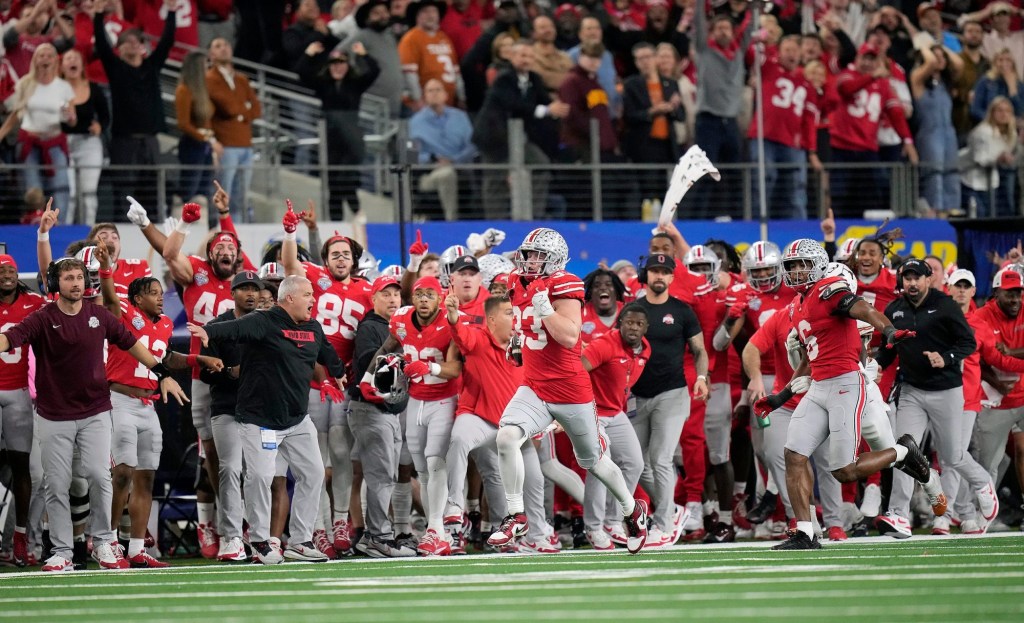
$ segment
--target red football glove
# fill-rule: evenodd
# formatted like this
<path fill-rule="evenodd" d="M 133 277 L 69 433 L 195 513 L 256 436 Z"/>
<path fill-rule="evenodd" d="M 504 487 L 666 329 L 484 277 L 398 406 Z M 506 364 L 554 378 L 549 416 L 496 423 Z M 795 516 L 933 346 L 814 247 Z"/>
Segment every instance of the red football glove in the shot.
<path fill-rule="evenodd" d="M 383 403 L 384 399 L 379 396 L 375 387 L 368 382 L 361 382 L 359 385 L 360 392 L 365 400 L 372 403 L 379 404 Z"/>
<path fill-rule="evenodd" d="M 299 214 L 296 214 L 293 210 L 293 205 L 291 199 L 286 199 L 287 210 L 282 219 L 282 223 L 285 233 L 295 233 L 297 226 L 301 219 Z"/>
<path fill-rule="evenodd" d="M 423 242 L 421 230 L 417 229 L 415 242 L 409 247 L 408 251 L 410 256 L 423 256 L 428 252 L 429 246 L 428 244 Z"/>
<path fill-rule="evenodd" d="M 331 379 L 326 379 L 321 383 L 320 390 L 320 399 L 322 403 L 327 401 L 328 397 L 333 402 L 339 404 L 344 400 L 340 390 Z"/>
<path fill-rule="evenodd" d="M 201 208 L 199 204 L 195 203 L 185 203 L 182 208 L 182 220 L 187 223 L 193 223 L 199 220 L 201 216 Z"/>
<path fill-rule="evenodd" d="M 418 360 L 408 362 L 404 368 L 404 373 L 410 381 L 421 381 L 426 375 L 430 374 L 430 367 L 429 362 Z"/>
<path fill-rule="evenodd" d="M 774 410 L 768 402 L 768 397 L 766 396 L 757 400 L 752 406 L 752 408 L 756 417 L 763 420 L 766 417 Z"/>
<path fill-rule="evenodd" d="M 884 334 L 886 338 L 886 349 L 892 349 L 897 343 L 916 337 L 917 333 L 916 331 L 899 329 L 900 330 L 892 329 L 894 330 L 885 331 Z"/>
<path fill-rule="evenodd" d="M 738 304 L 727 307 L 727 317 L 731 319 L 737 320 L 743 317 L 748 309 L 748 305 L 744 302 L 743 304 Z"/>

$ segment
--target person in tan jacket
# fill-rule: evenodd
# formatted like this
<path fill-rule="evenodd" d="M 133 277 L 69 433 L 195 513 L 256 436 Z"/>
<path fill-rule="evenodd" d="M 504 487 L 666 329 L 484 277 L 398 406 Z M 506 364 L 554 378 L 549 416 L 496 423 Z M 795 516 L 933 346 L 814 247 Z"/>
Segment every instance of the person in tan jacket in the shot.
<path fill-rule="evenodd" d="M 236 221 L 243 220 L 247 204 L 246 197 L 251 183 L 253 171 L 252 122 L 262 115 L 261 103 L 246 76 L 234 70 L 232 45 L 225 39 L 217 38 L 210 43 L 208 54 L 212 66 L 206 73 L 207 89 L 214 108 L 211 124 L 214 136 L 223 149 L 220 161 L 221 168 L 220 181 L 231 197 L 231 214 Z"/>

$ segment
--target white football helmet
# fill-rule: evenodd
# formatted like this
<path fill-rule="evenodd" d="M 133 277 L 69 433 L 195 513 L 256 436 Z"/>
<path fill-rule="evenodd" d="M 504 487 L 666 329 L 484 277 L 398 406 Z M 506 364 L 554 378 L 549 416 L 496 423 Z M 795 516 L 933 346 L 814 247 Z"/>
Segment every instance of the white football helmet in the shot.
<path fill-rule="evenodd" d="M 856 294 L 858 289 L 857 280 L 851 268 L 846 264 L 838 262 L 829 262 L 826 268 L 823 278 L 834 277 L 838 276 L 843 278 L 854 294 Z"/>
<path fill-rule="evenodd" d="M 552 229 L 541 227 L 533 230 L 527 234 L 516 253 L 514 257 L 514 262 L 520 276 L 531 278 L 552 274 L 564 269 L 569 259 L 569 251 L 568 246 L 561 234 Z M 528 259 L 529 252 L 537 252 L 538 256 L 533 259 Z"/>
<path fill-rule="evenodd" d="M 371 282 L 379 276 L 379 270 L 380 260 L 377 260 L 369 251 L 364 249 L 358 261 L 357 274 Z"/>
<path fill-rule="evenodd" d="M 441 255 L 439 261 L 439 271 L 438 278 L 442 286 L 446 288 L 450 287 L 450 277 L 452 268 L 455 262 L 461 257 L 472 254 L 468 248 L 461 245 L 454 245 L 447 248 Z"/>
<path fill-rule="evenodd" d="M 285 277 L 285 270 L 282 264 L 275 262 L 268 262 L 260 267 L 258 274 L 260 279 L 265 282 L 276 283 L 280 283 Z"/>
<path fill-rule="evenodd" d="M 829 261 L 827 254 L 822 246 L 817 241 L 810 239 L 798 239 L 787 245 L 782 257 L 783 273 L 783 280 L 786 285 L 801 293 L 805 291 L 824 277 Z"/>
<path fill-rule="evenodd" d="M 84 247 L 76 253 L 75 258 L 83 262 L 86 268 L 86 286 L 83 292 L 83 298 L 94 298 L 100 295 L 101 289 L 99 274 L 100 266 L 99 260 L 95 257 L 96 245 Z"/>
<path fill-rule="evenodd" d="M 389 265 L 380 270 L 380 276 L 389 276 L 399 280 L 401 279 L 404 273 L 404 268 L 398 265 Z"/>
<path fill-rule="evenodd" d="M 767 293 L 776 290 L 782 282 L 782 275 L 781 252 L 777 245 L 768 241 L 758 241 L 751 245 L 744 254 L 741 261 L 741 269 L 747 278 L 747 282 L 751 287 L 760 292 Z M 769 276 L 754 277 L 753 270 L 771 269 Z"/>
<path fill-rule="evenodd" d="M 704 275 L 710 285 L 717 286 L 719 281 L 719 274 L 721 266 L 721 261 L 716 254 L 711 248 L 704 245 L 693 245 L 684 257 L 683 262 L 692 273 Z"/>
<path fill-rule="evenodd" d="M 495 277 L 505 274 L 508 274 L 515 270 L 515 264 L 510 260 L 501 255 L 491 253 L 478 258 L 478 262 L 482 277 L 482 285 L 485 289 L 489 288 Z"/>
<path fill-rule="evenodd" d="M 832 261 L 839 262 L 847 262 L 854 256 L 858 245 L 861 239 L 859 238 L 850 238 L 845 240 L 842 244 L 838 246 L 835 254 Z"/>

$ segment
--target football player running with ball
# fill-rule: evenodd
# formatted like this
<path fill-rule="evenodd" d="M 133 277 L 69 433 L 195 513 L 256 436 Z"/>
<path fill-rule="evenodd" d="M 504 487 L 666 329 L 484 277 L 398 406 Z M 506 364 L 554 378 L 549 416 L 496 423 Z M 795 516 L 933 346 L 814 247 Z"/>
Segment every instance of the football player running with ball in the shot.
<path fill-rule="evenodd" d="M 858 454 L 861 431 L 861 419 L 867 399 L 864 377 L 860 372 L 861 343 L 856 321 L 861 320 L 870 324 L 884 336 L 884 347 L 888 348 L 915 335 L 914 331 L 896 330 L 887 318 L 854 293 L 842 277 L 827 277 L 828 255 L 818 242 L 808 239 L 799 239 L 786 246 L 782 259 L 785 283 L 801 295 L 795 302 L 791 320 L 806 354 L 788 387 L 779 394 L 759 399 L 753 407 L 758 414 L 770 412 L 769 403 L 806 390 L 806 396 L 795 409 L 788 430 L 785 451 L 787 487 L 797 524 L 788 539 L 772 549 L 817 549 L 821 547 L 813 532 L 809 509 L 814 482 L 807 465 L 808 458 L 822 443 L 829 442 L 829 469 L 839 482 L 851 482 L 891 466 L 902 469 L 923 483 L 930 479 L 929 464 L 911 435 L 902 436 L 892 448 Z"/>
<path fill-rule="evenodd" d="M 578 277 L 563 270 L 569 260 L 567 243 L 559 233 L 549 228 L 537 228 L 526 236 L 515 257 L 516 269 L 510 277 L 509 297 L 512 303 L 517 337 L 510 346 L 510 356 L 516 357 L 520 348 L 524 373 L 524 385 L 518 389 L 502 415 L 496 440 L 499 454 L 499 468 L 504 486 L 509 513 L 488 540 L 489 545 L 501 547 L 527 533 L 528 523 L 523 501 L 524 465 L 521 447 L 526 440 L 543 431 L 555 420 L 570 437 L 578 463 L 603 483 L 619 502 L 628 536 L 627 549 L 634 554 L 642 549 L 646 541 L 648 519 L 646 502 L 634 500 L 619 468 L 606 453 L 599 437 L 596 409 L 590 379 L 582 364 L 580 335 L 584 286 Z"/>

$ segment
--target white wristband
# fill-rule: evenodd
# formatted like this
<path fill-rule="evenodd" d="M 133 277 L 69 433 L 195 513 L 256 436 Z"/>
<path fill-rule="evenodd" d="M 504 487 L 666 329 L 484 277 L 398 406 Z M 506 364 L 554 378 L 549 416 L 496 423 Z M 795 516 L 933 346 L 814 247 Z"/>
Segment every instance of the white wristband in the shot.
<path fill-rule="evenodd" d="M 181 219 L 175 224 L 175 231 L 187 236 L 192 224 Z"/>
<path fill-rule="evenodd" d="M 37 241 L 42 242 L 48 242 L 50 237 L 49 236 L 49 232 L 47 232 L 37 231 Z"/>
<path fill-rule="evenodd" d="M 420 267 L 424 256 L 416 255 L 411 255 L 407 269 L 408 271 L 414 273 L 418 273 Z"/>
<path fill-rule="evenodd" d="M 441 366 L 437 363 L 430 363 L 429 366 L 430 374 L 434 376 L 439 376 L 441 372 Z"/>
<path fill-rule="evenodd" d="M 707 377 L 704 375 L 697 375 L 695 381 L 703 381 L 707 384 Z"/>
<path fill-rule="evenodd" d="M 289 241 L 296 241 L 296 233 L 295 231 L 289 232 L 286 231 L 284 235 L 284 240 Z"/>

